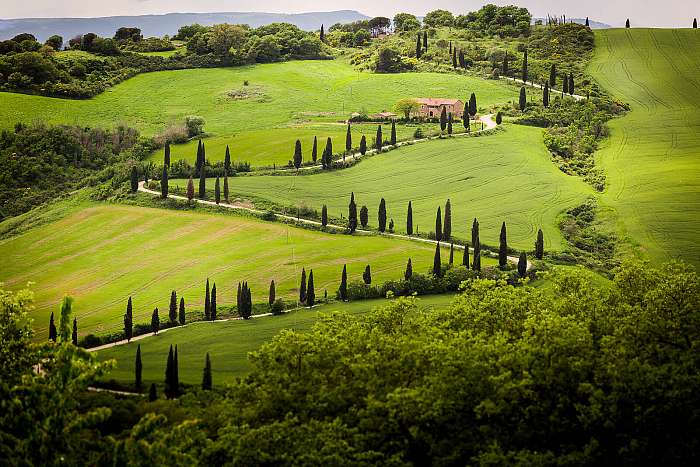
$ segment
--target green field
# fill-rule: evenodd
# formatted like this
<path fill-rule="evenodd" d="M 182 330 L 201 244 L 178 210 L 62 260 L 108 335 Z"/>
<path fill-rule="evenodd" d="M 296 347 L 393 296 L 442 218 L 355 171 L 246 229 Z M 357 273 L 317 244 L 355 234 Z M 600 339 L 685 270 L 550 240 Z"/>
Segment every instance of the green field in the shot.
<path fill-rule="evenodd" d="M 330 61 L 299 61 L 232 68 L 178 70 L 141 74 L 124 82 L 89 100 L 70 100 L 11 93 L 0 93 L 0 128 L 10 128 L 18 121 L 29 122 L 40 120 L 49 122 L 111 127 L 120 122 L 125 122 L 149 136 L 158 133 L 170 124 L 183 122 L 185 115 L 200 115 L 206 119 L 205 131 L 213 138 L 207 148 L 207 157 L 212 161 L 223 159 L 225 145 L 230 144 L 234 160 L 245 160 L 254 165 L 286 164 L 293 152 L 294 141 L 298 138 L 311 142 L 312 131 L 277 131 L 311 124 L 344 122 L 352 112 L 365 109 L 370 113 L 391 109 L 398 99 L 406 97 L 456 97 L 467 100 L 471 92 L 476 92 L 480 107 L 517 99 L 518 88 L 498 81 L 488 81 L 474 77 L 432 73 L 376 74 L 357 71 L 342 59 Z M 191 145 L 173 148 L 174 156 L 195 159 L 196 153 Z M 254 90 L 257 94 L 246 99 L 234 99 L 227 96 L 227 91 Z M 335 149 L 344 148 L 344 129 L 341 125 L 339 129 L 342 139 L 335 141 Z M 245 79 L 249 81 L 249 87 L 242 86 Z M 160 161 L 161 155 L 156 153 L 153 157 Z"/>
<path fill-rule="evenodd" d="M 609 186 L 602 198 L 603 203 L 615 211 L 617 220 L 616 229 L 629 236 L 654 258 L 679 257 L 700 266 L 700 103 L 700 68 L 698 60 L 700 53 L 700 33 L 696 30 L 622 29 L 597 31 L 595 55 L 589 70 L 602 86 L 614 96 L 630 104 L 632 111 L 626 116 L 611 122 L 611 137 L 598 154 L 598 160 L 607 173 Z"/>
<path fill-rule="evenodd" d="M 212 362 L 213 379 L 215 384 L 222 384 L 246 373 L 251 368 L 246 354 L 257 349 L 284 329 L 292 329 L 302 331 L 310 328 L 318 319 L 321 312 L 330 313 L 334 312 L 355 314 L 369 311 L 376 306 L 386 304 L 387 300 L 371 300 L 367 301 L 344 303 L 333 303 L 316 307 L 311 310 L 300 310 L 279 316 L 254 319 L 246 321 L 238 320 L 217 323 L 205 322 L 198 323 L 182 328 L 178 328 L 125 345 L 115 347 L 98 352 L 101 360 L 115 359 L 118 366 L 105 378 L 133 384 L 134 372 L 134 361 L 137 344 L 141 344 L 144 382 L 162 383 L 164 377 L 165 364 L 170 344 L 178 344 L 179 373 L 181 382 L 191 384 L 200 384 L 205 355 L 209 351 Z M 423 306 L 446 307 L 451 303 L 453 295 L 424 296 L 418 303 Z"/>
<path fill-rule="evenodd" d="M 509 245 L 531 251 L 538 227 L 544 229 L 546 249 L 560 249 L 564 242 L 557 225 L 557 217 L 563 211 L 579 203 L 592 193 L 590 187 L 576 177 L 567 176 L 556 168 L 542 142 L 542 130 L 510 124 L 505 131 L 485 137 L 458 138 L 420 143 L 370 158 L 351 168 L 322 174 L 299 176 L 243 176 L 230 179 L 230 191 L 238 196 L 267 199 L 282 205 L 305 205 L 319 209 L 326 203 L 332 217 L 346 216 L 351 191 L 355 193 L 358 206 L 368 205 L 370 226 L 377 226 L 377 210 L 381 197 L 386 198 L 388 215 L 395 220 L 397 232 L 404 233 L 408 200 L 412 200 L 414 225 L 421 232 L 433 231 L 437 207 L 444 204 L 449 197 L 452 205 L 453 234 L 461 238 L 468 238 L 474 216 L 479 218 L 482 244 L 497 245 L 502 221 L 507 223 Z M 171 180 L 172 184 L 182 186 L 187 182 L 182 180 Z"/>
<path fill-rule="evenodd" d="M 235 304 L 235 292 L 239 281 L 249 281 L 255 303 L 266 302 L 270 279 L 276 281 L 278 297 L 292 299 L 298 296 L 297 287 L 302 267 L 314 269 L 316 295 L 322 298 L 325 288 L 332 297 L 337 289 L 343 264 L 347 263 L 349 280 L 360 280 L 365 264 L 371 264 L 374 282 L 402 277 L 407 259 L 411 256 L 415 272 L 426 272 L 433 267 L 434 246 L 394 239 L 322 233 L 243 217 L 114 205 L 97 205 L 76 211 L 62 219 L 0 242 L 0 254 L 6 259 L 0 274 L 0 280 L 10 289 L 22 288 L 32 281 L 37 307 L 32 315 L 38 338 L 46 338 L 49 314 L 58 310 L 61 297 L 67 293 L 75 297 L 75 309 L 81 334 L 120 330 L 128 296 L 134 296 L 134 323 L 150 322 L 151 311 L 157 306 L 166 317 L 171 289 L 184 297 L 189 311 L 203 308 L 205 282 L 208 277 L 217 284 L 219 305 Z"/>

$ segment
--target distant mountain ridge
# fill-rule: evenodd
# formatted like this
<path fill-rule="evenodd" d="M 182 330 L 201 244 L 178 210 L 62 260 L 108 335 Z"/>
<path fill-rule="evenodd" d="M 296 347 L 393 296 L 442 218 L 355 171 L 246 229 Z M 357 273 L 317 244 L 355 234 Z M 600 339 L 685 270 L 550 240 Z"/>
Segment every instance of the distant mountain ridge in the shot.
<path fill-rule="evenodd" d="M 327 28 L 333 24 L 351 22 L 370 18 L 354 10 L 337 10 L 339 11 L 299 13 L 295 14 L 252 12 L 186 13 L 171 13 L 159 15 L 125 16 L 117 16 L 90 18 L 36 18 L 0 19 L 0 40 L 9 39 L 20 33 L 28 32 L 35 35 L 39 41 L 44 41 L 54 33 L 63 37 L 65 41 L 77 35 L 92 32 L 104 37 L 112 37 L 119 27 L 139 27 L 145 36 L 153 36 L 174 35 L 181 26 L 194 23 L 209 25 L 221 23 L 246 24 L 256 27 L 276 22 L 284 22 L 293 24 L 304 30 L 317 30 L 323 23 Z"/>

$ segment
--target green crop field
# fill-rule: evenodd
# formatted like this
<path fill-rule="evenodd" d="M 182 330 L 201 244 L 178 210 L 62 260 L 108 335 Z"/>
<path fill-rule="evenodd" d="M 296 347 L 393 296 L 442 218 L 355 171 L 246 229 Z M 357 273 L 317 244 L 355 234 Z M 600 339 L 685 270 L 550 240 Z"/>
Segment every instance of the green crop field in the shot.
<path fill-rule="evenodd" d="M 92 126 L 112 127 L 119 122 L 126 122 L 148 135 L 157 134 L 170 124 L 183 122 L 187 115 L 198 115 L 206 118 L 205 130 L 212 138 L 212 144 L 207 149 L 207 157 L 212 161 L 223 159 L 225 145 L 230 144 L 233 159 L 249 161 L 253 165 L 286 164 L 293 152 L 294 140 L 302 138 L 309 154 L 312 131 L 276 131 L 312 124 L 346 121 L 350 113 L 364 109 L 371 113 L 392 109 L 397 100 L 407 97 L 451 97 L 467 99 L 472 92 L 476 92 L 480 107 L 517 99 L 518 88 L 506 83 L 456 75 L 429 73 L 380 74 L 358 72 L 343 59 L 331 61 L 301 61 L 231 68 L 178 70 L 142 74 L 128 80 L 90 100 L 70 100 L 11 93 L 0 93 L 0 128 L 10 128 L 19 120 L 28 123 L 36 120 Z M 174 157 L 194 160 L 196 153 L 191 144 L 172 148 Z M 335 141 L 335 148 L 344 148 L 344 129 L 342 125 L 337 133 L 343 139 Z M 249 98 L 235 99 L 227 96 L 230 91 L 242 93 Z M 328 128 L 322 128 L 319 135 L 328 133 Z M 161 154 L 154 154 L 154 158 L 160 161 Z M 242 85 L 246 79 L 250 86 Z"/>
<path fill-rule="evenodd" d="M 505 131 L 485 137 L 458 138 L 420 143 L 370 158 L 349 169 L 313 175 L 297 176 L 241 176 L 230 179 L 230 191 L 238 196 L 265 199 L 284 205 L 306 205 L 319 210 L 326 203 L 332 217 L 346 216 L 351 191 L 355 193 L 358 206 L 367 205 L 370 212 L 370 226 L 377 226 L 377 210 L 381 197 L 386 198 L 388 215 L 395 220 L 397 232 L 404 232 L 408 201 L 412 200 L 414 224 L 420 232 L 434 231 L 436 211 L 450 197 L 452 206 L 453 234 L 461 238 L 470 238 L 471 224 L 474 217 L 479 218 L 482 244 L 497 245 L 502 221 L 507 223 L 509 244 L 519 249 L 532 250 L 538 228 L 542 228 L 545 235 L 546 248 L 560 249 L 564 241 L 557 225 L 557 217 L 563 211 L 576 205 L 593 193 L 590 187 L 576 177 L 567 176 L 556 168 L 542 142 L 542 130 L 510 124 Z M 171 184 L 184 186 L 185 180 L 171 180 Z"/>
<path fill-rule="evenodd" d="M 200 384 L 206 352 L 210 352 L 214 384 L 224 384 L 249 371 L 250 364 L 247 358 L 248 353 L 257 349 L 284 329 L 291 329 L 301 331 L 308 329 L 318 320 L 320 313 L 361 313 L 386 303 L 388 300 L 371 300 L 366 301 L 345 303 L 333 303 L 316 307 L 311 310 L 300 310 L 279 316 L 211 323 L 207 322 L 196 323 L 183 328 L 177 328 L 127 344 L 99 351 L 99 357 L 104 360 L 116 359 L 116 367 L 106 378 L 126 383 L 133 383 L 134 373 L 134 361 L 137 344 L 141 345 L 144 381 L 159 383 L 163 381 L 165 367 L 169 346 L 177 344 L 180 381 L 189 384 Z M 420 306 L 445 307 L 451 303 L 453 295 L 423 296 L 419 301 Z"/>
<path fill-rule="evenodd" d="M 296 295 L 301 268 L 313 269 L 317 296 L 322 297 L 325 289 L 333 297 L 337 289 L 343 264 L 347 263 L 349 280 L 359 280 L 366 264 L 371 264 L 374 282 L 402 277 L 407 259 L 411 256 L 415 272 L 427 272 L 433 265 L 434 246 L 414 242 L 385 238 L 322 233 L 243 217 L 113 205 L 96 205 L 78 211 L 62 219 L 0 242 L 0 254 L 6 259 L 0 271 L 0 281 L 12 289 L 22 288 L 31 281 L 37 307 L 32 315 L 38 338 L 46 337 L 50 312 L 58 310 L 61 297 L 67 293 L 75 297 L 75 309 L 81 334 L 120 330 L 128 296 L 134 296 L 134 323 L 150 322 L 151 311 L 157 306 L 166 317 L 171 289 L 184 298 L 189 310 L 203 308 L 206 277 L 217 284 L 219 305 L 235 304 L 235 292 L 239 281 L 249 281 L 255 303 L 267 302 L 269 281 L 275 279 L 278 297 L 293 299 Z"/>
<path fill-rule="evenodd" d="M 700 53 L 700 33 L 696 30 L 623 29 L 597 31 L 595 55 L 589 70 L 603 87 L 613 95 L 630 104 L 632 111 L 626 116 L 611 122 L 611 137 L 598 154 L 598 160 L 607 173 L 609 186 L 601 200 L 617 212 L 617 229 L 629 236 L 654 258 L 679 257 L 700 266 L 700 68 L 698 60 Z"/>

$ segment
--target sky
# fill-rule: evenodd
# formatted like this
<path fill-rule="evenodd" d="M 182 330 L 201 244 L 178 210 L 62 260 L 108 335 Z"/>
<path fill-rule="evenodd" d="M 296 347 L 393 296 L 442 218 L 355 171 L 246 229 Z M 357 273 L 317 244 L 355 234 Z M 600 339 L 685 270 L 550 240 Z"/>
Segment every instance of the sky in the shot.
<path fill-rule="evenodd" d="M 102 0 L 95 1 L 75 0 L 1 0 L 0 18 L 43 17 L 83 17 L 155 14 L 178 12 L 244 12 L 248 11 L 293 13 L 349 9 L 373 16 L 392 16 L 398 12 L 407 12 L 422 15 L 431 10 L 441 8 L 449 10 L 457 14 L 474 10 L 487 3 L 503 5 L 512 4 L 527 7 L 535 17 L 543 17 L 549 14 L 558 15 L 565 14 L 571 18 L 586 17 L 615 26 L 622 26 L 628 16 L 633 26 L 664 27 L 689 27 L 693 17 L 700 17 L 700 1 L 696 0 L 517 0 L 504 1 L 493 0 L 489 2 L 474 0 L 307 0 Z"/>

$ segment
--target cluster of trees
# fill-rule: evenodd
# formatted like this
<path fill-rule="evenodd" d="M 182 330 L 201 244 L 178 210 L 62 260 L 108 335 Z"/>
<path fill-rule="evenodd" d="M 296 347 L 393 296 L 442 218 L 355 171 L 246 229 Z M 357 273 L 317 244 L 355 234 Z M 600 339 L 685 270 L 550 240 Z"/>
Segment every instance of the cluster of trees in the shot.
<path fill-rule="evenodd" d="M 477 11 L 455 17 L 451 12 L 440 9 L 428 12 L 423 20 L 424 25 L 431 28 L 446 27 L 451 27 L 468 30 L 476 33 L 490 36 L 497 35 L 501 37 L 511 37 L 526 36 L 530 34 L 531 15 L 527 9 L 514 6 L 508 6 L 500 7 L 489 3 Z"/>

